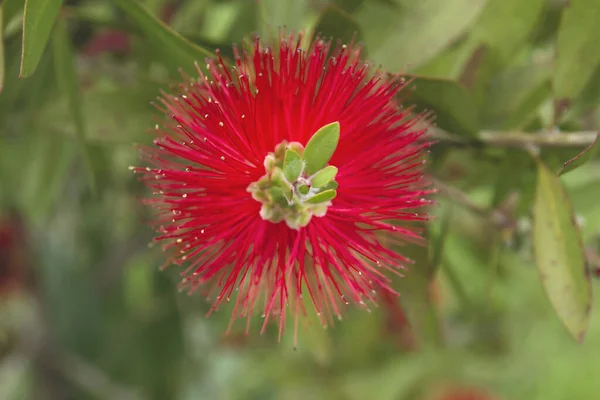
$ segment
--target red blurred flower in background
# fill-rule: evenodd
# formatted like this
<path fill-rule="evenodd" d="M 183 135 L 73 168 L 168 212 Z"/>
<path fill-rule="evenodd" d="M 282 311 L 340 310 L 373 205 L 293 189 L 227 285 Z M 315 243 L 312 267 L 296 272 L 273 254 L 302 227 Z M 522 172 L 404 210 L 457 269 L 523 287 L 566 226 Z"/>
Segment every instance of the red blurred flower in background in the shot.
<path fill-rule="evenodd" d="M 431 192 L 422 171 L 426 149 L 424 115 L 415 115 L 397 103 L 397 94 L 407 83 L 399 76 L 389 76 L 360 61 L 360 49 L 356 46 L 332 46 L 331 42 L 316 40 L 307 51 L 301 48 L 301 36 L 282 37 L 273 47 L 264 47 L 257 38 L 252 49 L 235 53 L 235 63 L 231 67 L 222 59 L 208 61 L 206 75 L 198 68 L 200 79 L 186 78 L 173 95 L 163 95 L 161 109 L 166 116 L 164 124 L 156 126 L 154 145 L 142 148 L 142 156 L 149 167 L 131 167 L 155 193 L 146 201 L 158 211 L 156 227 L 172 264 L 185 265 L 182 287 L 193 291 L 201 287 L 214 302 L 213 311 L 224 301 L 236 301 L 232 320 L 245 315 L 248 329 L 253 313 L 264 316 L 263 330 L 271 317 L 278 315 L 281 335 L 286 321 L 286 310 L 291 310 L 297 331 L 298 316 L 306 311 L 303 298 L 311 301 L 323 324 L 332 323 L 332 316 L 340 317 L 345 304 L 354 303 L 367 309 L 377 290 L 391 291 L 389 273 L 398 273 L 409 261 L 390 247 L 420 238 L 414 224 L 427 219 L 427 214 L 416 212 L 430 202 L 425 197 Z M 393 239 L 380 240 L 383 234 Z"/>
<path fill-rule="evenodd" d="M 17 214 L 11 213 L 5 215 L 0 214 L 0 297 L 7 296 L 21 289 L 25 286 L 25 280 L 26 276 L 25 269 L 26 265 L 25 256 L 25 238 L 21 220 Z"/>

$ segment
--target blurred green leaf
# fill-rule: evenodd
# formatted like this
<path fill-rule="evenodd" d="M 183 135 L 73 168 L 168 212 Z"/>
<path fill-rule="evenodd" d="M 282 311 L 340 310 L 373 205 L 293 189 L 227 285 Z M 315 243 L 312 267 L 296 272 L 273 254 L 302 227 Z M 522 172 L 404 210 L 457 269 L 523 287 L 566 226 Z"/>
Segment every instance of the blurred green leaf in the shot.
<path fill-rule="evenodd" d="M 1 4 L 3 11 L 3 19 L 4 29 L 7 29 L 7 25 L 12 19 L 16 17 L 18 13 L 23 11 L 24 7 L 25 0 L 4 0 Z"/>
<path fill-rule="evenodd" d="M 424 353 L 412 356 L 405 356 L 368 370 L 349 375 L 343 376 L 343 380 L 339 384 L 344 390 L 345 398 L 356 400 L 371 398 L 381 400 L 393 400 L 404 399 L 418 387 L 426 383 L 426 381 L 434 372 L 438 364 L 434 360 L 435 358 L 433 354 Z"/>
<path fill-rule="evenodd" d="M 31 397 L 30 389 L 32 384 L 32 360 L 27 358 L 22 355 L 12 354 L 0 358 L 0 398 L 4 400 L 16 400 Z"/>
<path fill-rule="evenodd" d="M 370 26 L 363 33 L 367 48 L 373 59 L 384 66 L 389 71 L 397 71 L 407 69 L 413 69 L 423 64 L 437 55 L 444 49 L 466 32 L 486 5 L 487 0 L 448 0 L 441 2 L 437 0 L 423 0 L 416 2 L 412 0 L 399 0 L 398 6 L 394 7 L 376 2 L 365 2 L 361 8 L 355 13 L 360 26 Z"/>
<path fill-rule="evenodd" d="M 192 33 L 198 34 L 197 29 L 198 21 L 202 20 L 207 8 L 210 6 L 210 2 L 203 0 L 198 1 L 187 1 L 181 2 L 170 20 L 169 24 L 173 29 L 183 33 Z"/>
<path fill-rule="evenodd" d="M 221 35 L 218 39 L 231 43 L 239 43 L 256 33 L 259 28 L 260 10 L 260 2 L 242 2 L 238 3 L 231 3 L 232 12 L 230 12 L 230 16 L 223 28 L 219 28 L 215 22 L 206 20 L 210 23 L 210 29 L 207 25 L 206 29 L 208 30 L 217 28 L 222 31 L 225 30 L 225 35 Z M 265 39 L 274 37 L 277 38 L 277 31 L 271 31 L 265 34 Z M 226 1 L 221 6 L 227 6 Z M 215 3 L 214 6 L 220 3 Z"/>
<path fill-rule="evenodd" d="M 148 263 L 148 257 L 144 254 L 131 259 L 125 268 L 124 277 L 123 294 L 127 305 L 135 314 L 140 314 L 148 310 L 153 301 L 155 278 L 156 271 Z"/>
<path fill-rule="evenodd" d="M 417 340 L 428 346 L 441 344 L 442 340 L 441 328 L 431 291 L 435 274 L 439 266 L 440 259 L 434 260 L 430 257 L 430 252 L 428 246 L 412 244 L 396 248 L 397 252 L 409 258 L 413 262 L 404 278 L 398 281 L 394 288 L 400 292 L 399 302 L 406 312 L 410 327 Z M 436 250 L 440 252 L 445 240 L 446 231 L 442 231 L 436 242 Z M 431 238 L 428 231 L 427 236 Z"/>
<path fill-rule="evenodd" d="M 597 199 L 600 198 L 600 167 L 597 160 L 593 160 L 570 172 L 565 180 L 565 185 L 568 189 L 574 207 L 583 224 L 581 230 L 584 241 L 588 243 L 594 243 L 600 234 L 600 209 Z"/>
<path fill-rule="evenodd" d="M 472 98 L 465 88 L 455 81 L 445 79 L 420 76 L 413 76 L 409 75 L 406 79 L 412 79 L 410 86 L 414 86 L 414 90 L 406 90 L 402 92 L 401 96 L 405 105 L 415 105 L 419 111 L 428 110 L 434 111 L 436 125 L 455 134 L 470 136 L 474 136 L 478 131 L 477 110 Z"/>
<path fill-rule="evenodd" d="M 63 0 L 26 0 L 23 21 L 23 44 L 20 73 L 20 77 L 24 78 L 32 75 L 37 67 L 50 36 L 51 31 L 57 17 Z"/>
<path fill-rule="evenodd" d="M 63 19 L 59 18 L 55 26 L 53 40 L 53 51 L 55 66 L 56 78 L 60 88 L 67 98 L 69 105 L 71 117 L 75 124 L 78 141 L 81 148 L 82 156 L 88 176 L 88 180 L 91 191 L 95 194 L 96 188 L 96 182 L 94 170 L 90 157 L 88 148 L 86 143 L 87 133 L 84 119 L 79 91 L 78 75 L 75 66 L 76 62 L 67 28 L 66 23 Z"/>
<path fill-rule="evenodd" d="M 193 43 L 161 21 L 147 10 L 141 3 L 136 0 L 115 0 L 115 2 L 132 20 L 149 39 L 153 41 L 169 54 L 178 65 L 185 70 L 190 71 L 194 71 L 194 64 L 196 61 L 201 64 L 205 58 L 214 58 L 215 54 Z"/>
<path fill-rule="evenodd" d="M 331 37 L 335 40 L 340 39 L 344 44 L 348 44 L 354 39 L 360 40 L 362 35 L 360 27 L 352 15 L 340 9 L 334 5 L 330 4 L 324 10 L 319 17 L 313 30 L 314 34 L 321 34 L 325 38 Z"/>
<path fill-rule="evenodd" d="M 553 88 L 554 96 L 557 101 L 570 101 L 582 91 L 600 63 L 600 54 L 598 50 L 596 38 L 600 37 L 600 25 L 598 21 L 600 17 L 600 3 L 596 0 L 570 0 L 568 6 L 564 9 L 556 45 L 556 61 L 553 78 Z"/>
<path fill-rule="evenodd" d="M 549 63 L 544 62 L 530 64 L 509 69 L 498 75 L 491 81 L 482 108 L 482 122 L 490 128 L 505 129 L 514 129 L 521 126 L 533 118 L 536 112 L 544 101 L 550 98 L 551 94 L 550 79 L 552 71 Z"/>
<path fill-rule="evenodd" d="M 285 27 L 288 32 L 293 30 L 298 31 L 304 28 L 304 20 L 309 8 L 309 2 L 305 0 L 284 1 L 278 0 L 260 0 L 258 3 L 260 12 L 259 15 L 259 32 L 263 35 L 267 35 L 270 33 L 276 33 L 279 28 Z"/>
<path fill-rule="evenodd" d="M 6 71 L 5 70 L 5 61 L 4 38 L 4 21 L 3 14 L 4 4 L 0 4 L 0 94 L 4 87 L 4 83 Z"/>
<path fill-rule="evenodd" d="M 423 76 L 458 80 L 464 65 L 469 59 L 476 45 L 472 42 L 464 39 L 458 41 L 447 48 L 432 59 L 414 70 L 414 74 Z"/>
<path fill-rule="evenodd" d="M 579 95 L 575 99 L 574 97 L 571 107 L 566 112 L 559 126 L 562 126 L 566 124 L 573 123 L 579 124 L 581 120 L 581 117 L 591 113 L 600 106 L 600 66 L 598 66 L 593 75 Z"/>
<path fill-rule="evenodd" d="M 536 175 L 534 166 L 530 158 L 524 157 L 524 153 L 510 150 L 503 155 L 503 159 L 500 165 L 496 166 L 496 173 L 493 197 L 491 203 L 492 207 L 498 207 L 512 193 L 519 193 L 519 200 L 516 215 L 520 216 L 529 214 L 535 193 L 535 185 Z"/>
<path fill-rule="evenodd" d="M 542 284 L 558 316 L 573 337 L 578 341 L 582 341 L 588 326 L 591 306 L 591 285 L 586 269 L 585 255 L 580 231 L 576 223 L 574 214 L 570 200 L 559 178 L 555 175 L 538 159 L 538 174 L 534 212 L 534 223 L 533 228 L 535 257 Z"/>
<path fill-rule="evenodd" d="M 600 148 L 600 133 L 594 141 L 594 142 L 584 149 L 584 150 L 568 161 L 564 163 L 563 168 L 559 172 L 559 176 L 564 174 L 580 167 L 586 163 L 595 156 L 599 152 Z"/>
<path fill-rule="evenodd" d="M 23 175 L 25 177 L 22 183 L 22 205 L 26 213 L 34 220 L 44 219 L 61 198 L 60 194 L 66 183 L 67 174 L 74 157 L 74 145 L 68 140 L 52 135 L 45 131 L 39 130 L 30 132 L 31 140 L 22 147 L 17 154 L 30 154 L 32 160 L 26 168 Z"/>
<path fill-rule="evenodd" d="M 510 58 L 515 52 L 525 41 L 535 27 L 545 4 L 545 0 L 529 0 L 525 2 L 518 0 L 488 0 L 487 4 L 469 33 L 470 39 L 478 43 L 483 43 L 497 56 L 504 62 L 510 61 Z"/>

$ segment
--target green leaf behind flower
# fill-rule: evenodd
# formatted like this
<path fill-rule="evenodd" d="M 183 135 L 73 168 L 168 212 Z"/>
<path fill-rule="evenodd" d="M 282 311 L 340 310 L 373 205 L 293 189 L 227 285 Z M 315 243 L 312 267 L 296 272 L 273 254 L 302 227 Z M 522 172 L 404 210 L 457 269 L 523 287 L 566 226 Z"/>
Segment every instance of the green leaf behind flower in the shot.
<path fill-rule="evenodd" d="M 21 60 L 20 75 L 23 78 L 31 76 L 34 72 L 40 60 L 48 42 L 52 28 L 57 17 L 63 0 L 26 0 L 23 19 L 23 44 Z"/>
<path fill-rule="evenodd" d="M 115 2 L 133 21 L 147 37 L 165 50 L 181 68 L 188 70 L 193 69 L 194 63 L 197 62 L 201 63 L 206 57 L 211 58 L 216 56 L 212 52 L 190 41 L 179 33 L 175 31 L 152 14 L 140 3 L 134 0 L 115 0 Z"/>
<path fill-rule="evenodd" d="M 588 326 L 591 303 L 591 285 L 586 270 L 586 261 L 581 233 L 575 221 L 575 215 L 569 198 L 559 178 L 554 175 L 543 162 L 537 159 L 538 169 L 536 195 L 534 210 L 534 241 L 535 257 L 542 284 L 558 316 L 571 335 L 578 341 L 582 341 Z"/>

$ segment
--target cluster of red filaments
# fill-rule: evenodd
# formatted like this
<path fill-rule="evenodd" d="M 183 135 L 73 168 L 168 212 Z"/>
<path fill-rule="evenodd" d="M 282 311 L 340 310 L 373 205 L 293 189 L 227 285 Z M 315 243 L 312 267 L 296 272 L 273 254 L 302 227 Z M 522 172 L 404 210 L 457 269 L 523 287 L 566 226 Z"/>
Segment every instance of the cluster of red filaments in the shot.
<path fill-rule="evenodd" d="M 340 318 L 347 304 L 352 303 L 368 309 L 368 303 L 375 303 L 377 290 L 392 291 L 389 274 L 398 274 L 409 261 L 395 250 L 396 246 L 420 239 L 414 224 L 428 217 L 420 210 L 430 202 L 425 198 L 431 192 L 422 171 L 426 149 L 424 117 L 401 108 L 397 102 L 398 93 L 406 83 L 400 76 L 391 77 L 360 61 L 360 48 L 354 45 L 333 47 L 331 42 L 316 40 L 308 50 L 301 47 L 301 36 L 282 37 L 273 47 L 265 47 L 257 38 L 253 47 L 242 51 L 234 49 L 235 59 L 230 67 L 221 57 L 198 69 L 199 78 L 186 78 L 173 95 L 164 95 L 161 100 L 166 122 L 156 126 L 154 146 L 142 148 L 143 158 L 149 167 L 132 168 L 155 193 L 147 202 L 157 210 L 158 238 L 170 256 L 168 262 L 182 266 L 182 287 L 192 292 L 199 289 L 214 303 L 213 311 L 225 302 L 234 302 L 232 321 L 239 317 L 247 317 L 247 330 L 254 314 L 263 315 L 263 331 L 269 320 L 279 317 L 280 334 L 284 329 L 288 313 L 292 315 L 297 332 L 298 317 L 313 306 L 323 325 L 332 324 L 334 315 Z M 282 143 L 306 143 L 317 130 L 338 121 L 340 129 L 339 144 L 329 163 L 339 168 L 336 178 L 339 188 L 325 215 L 298 229 L 292 229 L 284 222 L 275 223 L 260 217 L 261 204 L 246 189 L 265 176 L 265 158 Z"/>

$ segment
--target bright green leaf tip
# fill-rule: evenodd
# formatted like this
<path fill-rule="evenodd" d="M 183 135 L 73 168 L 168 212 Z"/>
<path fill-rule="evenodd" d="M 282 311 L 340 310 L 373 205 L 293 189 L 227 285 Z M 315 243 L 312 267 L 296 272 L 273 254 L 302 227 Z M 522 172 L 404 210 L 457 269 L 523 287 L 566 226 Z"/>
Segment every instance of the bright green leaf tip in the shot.
<path fill-rule="evenodd" d="M 337 194 L 336 190 L 331 189 L 333 190 L 327 190 L 319 193 L 312 197 L 307 200 L 307 203 L 312 204 L 317 204 L 326 202 L 331 200 L 335 198 Z"/>
<path fill-rule="evenodd" d="M 315 173 L 325 167 L 332 157 L 337 147 L 340 136 L 340 126 L 339 122 L 334 122 L 320 128 L 320 129 L 315 132 L 308 142 L 305 148 L 303 157 L 305 161 L 307 173 L 310 175 Z"/>
<path fill-rule="evenodd" d="M 338 168 L 334 166 L 328 166 L 315 174 L 311 181 L 311 186 L 316 188 L 320 188 L 328 184 L 334 179 L 338 172 Z"/>

